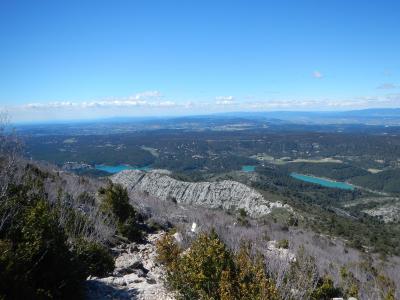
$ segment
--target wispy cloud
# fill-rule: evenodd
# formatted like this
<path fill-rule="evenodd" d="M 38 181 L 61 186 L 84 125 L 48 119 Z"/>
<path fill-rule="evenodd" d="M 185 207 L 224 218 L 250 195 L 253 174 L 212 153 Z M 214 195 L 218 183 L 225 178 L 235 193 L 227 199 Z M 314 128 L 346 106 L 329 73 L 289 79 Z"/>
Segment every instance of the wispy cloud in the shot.
<path fill-rule="evenodd" d="M 114 116 L 174 115 L 184 115 L 196 113 L 205 113 L 239 111 L 305 110 L 345 110 L 384 107 L 400 107 L 400 93 L 388 93 L 384 95 L 377 95 L 341 98 L 293 98 L 289 97 L 285 98 L 268 96 L 236 97 L 230 95 L 226 96 L 218 96 L 213 99 L 208 98 L 192 100 L 188 99 L 184 100 L 167 98 L 158 91 L 149 91 L 135 94 L 129 97 L 87 101 L 58 101 L 29 103 L 25 105 L 6 107 L 17 120 L 77 119 L 94 118 Z"/>
<path fill-rule="evenodd" d="M 39 102 L 35 103 L 29 103 L 22 106 L 23 108 L 28 109 L 44 110 L 45 109 L 74 109 L 105 108 L 109 108 L 116 107 L 114 108 L 129 107 L 174 107 L 178 105 L 173 101 L 167 100 L 161 101 L 162 96 L 160 92 L 156 91 L 145 91 L 126 98 L 116 99 L 103 100 L 85 101 L 81 102 L 65 101 L 56 101 L 44 103 Z"/>
<path fill-rule="evenodd" d="M 400 107 L 400 93 L 394 93 L 382 96 L 364 96 L 335 99 L 328 98 L 312 99 L 279 99 L 263 100 L 241 103 L 239 108 L 243 110 L 247 109 L 254 110 L 316 110 L 327 110 L 350 109 L 357 109 L 385 107 Z"/>
<path fill-rule="evenodd" d="M 397 102 L 400 102 L 400 93 L 394 93 L 386 95 L 386 99 L 389 101 Z M 400 103 L 396 103 L 398 104 Z"/>
<path fill-rule="evenodd" d="M 161 97 L 161 93 L 158 91 L 143 91 L 145 92 L 138 93 L 133 97 L 138 100 L 146 98 L 157 98 Z"/>
<path fill-rule="evenodd" d="M 323 78 L 323 75 L 320 71 L 316 70 L 315 70 L 312 75 L 313 75 L 314 78 L 319 79 Z"/>
<path fill-rule="evenodd" d="M 214 99 L 216 100 L 216 104 L 219 105 L 231 105 L 235 103 L 235 100 L 233 96 L 218 96 Z"/>
<path fill-rule="evenodd" d="M 384 90 L 391 89 L 395 89 L 400 87 L 400 86 L 392 83 L 384 83 L 382 84 L 376 88 L 379 89 L 386 89 Z"/>
<path fill-rule="evenodd" d="M 53 111 L 61 112 L 63 111 L 78 112 L 90 111 L 91 109 L 116 110 L 126 113 L 128 108 L 138 108 L 138 113 L 143 109 L 150 111 L 158 109 L 165 109 L 196 110 L 201 111 L 205 110 L 209 111 L 248 110 L 271 110 L 282 109 L 286 110 L 297 109 L 329 109 L 352 109 L 374 107 L 391 107 L 400 106 L 400 93 L 394 93 L 377 96 L 366 96 L 343 98 L 338 99 L 324 98 L 314 99 L 310 98 L 300 99 L 249 99 L 245 98 L 241 99 L 237 99 L 232 96 L 221 96 L 215 97 L 215 102 L 205 101 L 197 101 L 179 102 L 160 99 L 160 94 L 146 94 L 141 93 L 125 99 L 104 100 L 96 101 L 78 102 L 64 101 L 44 103 L 32 103 L 19 107 L 26 111 L 42 111 L 40 112 Z"/>
<path fill-rule="evenodd" d="M 38 109 L 55 108 L 53 109 L 62 108 L 71 108 L 77 106 L 78 104 L 73 102 L 65 101 L 56 102 L 58 101 L 54 102 L 44 103 L 29 103 L 22 106 L 23 108 L 30 109 Z"/>

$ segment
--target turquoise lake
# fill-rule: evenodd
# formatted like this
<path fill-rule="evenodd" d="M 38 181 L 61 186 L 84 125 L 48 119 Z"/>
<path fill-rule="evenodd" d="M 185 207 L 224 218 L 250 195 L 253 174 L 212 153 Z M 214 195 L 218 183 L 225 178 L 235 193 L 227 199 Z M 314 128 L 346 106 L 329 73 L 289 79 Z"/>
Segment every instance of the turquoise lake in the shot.
<path fill-rule="evenodd" d="M 351 185 L 343 182 L 338 182 L 321 178 L 302 174 L 295 173 L 291 173 L 290 176 L 299 180 L 320 185 L 326 187 L 333 188 L 337 188 L 345 190 L 354 190 L 354 186 Z"/>
<path fill-rule="evenodd" d="M 248 165 L 244 165 L 246 166 L 242 166 L 242 171 L 247 172 L 254 172 L 256 167 L 254 166 Z"/>
<path fill-rule="evenodd" d="M 147 166 L 143 167 L 137 167 L 126 165 L 119 165 L 111 166 L 100 164 L 102 165 L 95 165 L 95 169 L 107 172 L 113 174 L 120 172 L 124 170 L 139 170 L 146 171 L 150 170 L 150 167 Z"/>

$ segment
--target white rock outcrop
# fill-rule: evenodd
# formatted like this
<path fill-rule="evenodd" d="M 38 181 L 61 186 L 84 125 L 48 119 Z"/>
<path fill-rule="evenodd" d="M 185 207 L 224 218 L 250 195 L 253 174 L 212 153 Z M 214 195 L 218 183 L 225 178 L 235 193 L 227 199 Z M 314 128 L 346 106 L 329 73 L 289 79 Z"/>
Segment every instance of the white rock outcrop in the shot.
<path fill-rule="evenodd" d="M 114 183 L 119 183 L 125 187 L 130 191 L 145 193 L 166 201 L 173 201 L 180 204 L 199 206 L 214 209 L 232 210 L 243 209 L 252 217 L 258 217 L 269 214 L 273 208 L 283 207 L 291 211 L 291 207 L 278 202 L 269 202 L 257 191 L 241 183 L 229 180 L 217 182 L 185 182 L 174 179 L 162 172 L 146 172 L 135 170 L 126 170 L 112 176 L 111 179 Z"/>

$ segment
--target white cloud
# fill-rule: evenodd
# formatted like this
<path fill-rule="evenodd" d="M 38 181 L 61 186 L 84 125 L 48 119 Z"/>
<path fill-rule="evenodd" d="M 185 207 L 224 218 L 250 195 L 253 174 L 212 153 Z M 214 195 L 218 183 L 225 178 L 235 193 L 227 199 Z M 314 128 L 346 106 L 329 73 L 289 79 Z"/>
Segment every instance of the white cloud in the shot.
<path fill-rule="evenodd" d="M 287 99 L 249 100 L 242 99 L 241 101 L 237 100 L 232 96 L 221 96 L 215 97 L 215 102 L 197 101 L 178 102 L 170 100 L 161 100 L 159 94 L 146 94 L 147 100 L 142 92 L 138 97 L 134 96 L 122 99 L 118 99 L 78 102 L 66 101 L 43 103 L 31 103 L 18 107 L 26 112 L 33 111 L 46 113 L 47 112 L 76 112 L 83 113 L 92 111 L 98 113 L 100 109 L 104 112 L 111 111 L 118 111 L 121 113 L 128 113 L 130 108 L 137 108 L 136 113 L 143 111 L 157 111 L 158 109 L 167 110 L 179 109 L 181 111 L 190 110 L 205 111 L 228 111 L 228 109 L 241 110 L 278 110 L 283 109 L 287 110 L 296 109 L 336 109 L 345 108 L 352 109 L 372 107 L 391 107 L 400 106 L 400 93 L 395 93 L 378 96 L 366 96 L 343 98 L 338 99 L 326 98 L 313 99 L 309 98 L 297 99 Z"/>
<path fill-rule="evenodd" d="M 179 105 L 173 101 L 164 101 L 160 102 L 151 102 L 147 104 L 152 107 L 157 107 L 161 108 L 164 107 L 166 108 L 171 107 L 175 107 Z"/>
<path fill-rule="evenodd" d="M 350 97 L 346 99 L 341 98 L 337 99 L 326 98 L 314 99 L 275 99 L 241 103 L 240 108 L 242 110 L 250 109 L 251 110 L 295 110 L 299 109 L 304 110 L 318 110 L 357 109 L 373 108 L 396 107 L 400 107 L 400 93 L 394 93 L 382 96 L 368 96 Z"/>
<path fill-rule="evenodd" d="M 260 110 L 265 109 L 269 110 L 270 109 L 290 109 L 303 108 L 312 107 L 312 106 L 317 104 L 318 103 L 314 100 L 267 100 L 269 101 L 264 101 L 250 102 L 243 104 L 246 106 L 252 109 Z"/>
<path fill-rule="evenodd" d="M 82 102 L 60 101 L 51 102 L 43 103 L 30 103 L 22 106 L 22 108 L 27 109 L 43 110 L 50 109 L 84 109 L 97 108 L 140 107 L 172 107 L 176 106 L 176 103 L 172 101 L 160 101 L 161 97 L 161 93 L 157 91 L 145 91 L 126 98 L 116 99 L 102 100 L 86 101 Z"/>
<path fill-rule="evenodd" d="M 161 97 L 161 93 L 158 91 L 144 91 L 146 92 L 136 93 L 138 94 L 134 95 L 134 99 L 138 100 L 142 99 L 155 98 L 159 98 Z"/>
<path fill-rule="evenodd" d="M 392 83 L 385 83 L 381 84 L 381 85 L 376 88 L 378 89 L 395 89 L 400 87 L 400 86 L 397 85 Z"/>
<path fill-rule="evenodd" d="M 389 102 L 390 101 L 396 102 L 396 101 L 400 102 L 400 93 L 393 93 L 395 94 L 390 94 L 386 95 L 386 98 Z"/>
<path fill-rule="evenodd" d="M 217 95 L 216 100 L 227 100 L 231 101 L 235 98 L 232 96 L 218 96 Z"/>
<path fill-rule="evenodd" d="M 313 72 L 313 77 L 317 79 L 319 79 L 323 78 L 323 75 L 320 71 L 316 70 Z"/>
<path fill-rule="evenodd" d="M 219 105 L 231 105 L 235 103 L 235 100 L 233 96 L 219 96 L 215 97 L 216 100 L 216 104 Z"/>
<path fill-rule="evenodd" d="M 30 103 L 23 106 L 24 108 L 33 109 L 37 109 L 56 108 L 70 108 L 78 106 L 78 104 L 73 102 L 65 101 L 62 101 L 60 102 L 39 103 Z"/>
<path fill-rule="evenodd" d="M 176 101 L 172 99 L 166 99 L 157 91 L 140 93 L 124 98 L 106 99 L 87 101 L 60 101 L 31 103 L 20 106 L 12 106 L 6 107 L 17 120 L 78 119 L 107 117 L 112 116 L 179 115 L 210 113 L 218 112 L 241 111 L 306 110 L 345 110 L 384 107 L 400 107 L 400 93 L 393 93 L 382 95 L 341 98 L 278 98 L 272 97 L 268 98 L 250 97 L 237 98 L 233 96 L 219 96 L 212 99 L 203 99 Z"/>

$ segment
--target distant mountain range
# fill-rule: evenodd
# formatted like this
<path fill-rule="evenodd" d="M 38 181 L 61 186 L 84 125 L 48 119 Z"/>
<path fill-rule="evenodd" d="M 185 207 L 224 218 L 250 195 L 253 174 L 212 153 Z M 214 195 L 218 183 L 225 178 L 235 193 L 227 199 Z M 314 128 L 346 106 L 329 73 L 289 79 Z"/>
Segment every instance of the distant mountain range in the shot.
<path fill-rule="evenodd" d="M 400 125 L 400 108 L 375 108 L 373 109 L 343 111 L 275 111 L 253 112 L 237 112 L 219 113 L 203 115 L 184 116 L 178 117 L 148 117 L 144 118 L 132 117 L 118 117 L 101 120 L 100 121 L 113 123 L 116 122 L 133 122 L 144 123 L 157 121 L 158 122 L 170 122 L 174 120 L 180 122 L 188 122 L 210 120 L 208 121 L 225 120 L 236 120 L 267 121 L 273 123 L 279 123 L 283 121 L 285 123 L 318 124 L 354 124 L 377 125 Z"/>
<path fill-rule="evenodd" d="M 377 125 L 400 125 L 400 108 L 377 108 L 375 109 L 354 110 L 348 111 L 282 111 L 260 112 L 239 112 L 218 114 L 218 116 L 236 117 L 254 119 L 262 119 L 274 122 L 279 120 L 291 123 L 314 124 L 354 124 Z"/>

